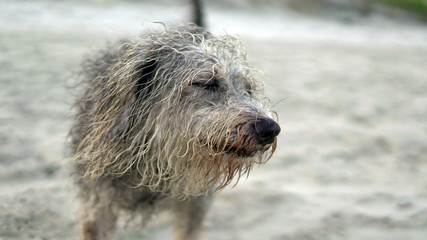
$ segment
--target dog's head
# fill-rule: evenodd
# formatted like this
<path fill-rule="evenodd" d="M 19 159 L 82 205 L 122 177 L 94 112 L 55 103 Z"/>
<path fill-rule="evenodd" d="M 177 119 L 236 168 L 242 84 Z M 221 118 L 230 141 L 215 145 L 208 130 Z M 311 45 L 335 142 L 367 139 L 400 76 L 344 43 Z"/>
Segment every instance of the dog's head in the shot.
<path fill-rule="evenodd" d="M 273 113 L 268 107 L 268 101 L 264 98 L 261 83 L 256 77 L 252 68 L 247 64 L 244 49 L 236 38 L 228 36 L 217 38 L 196 27 L 187 27 L 146 36 L 136 43 L 124 43 L 116 55 L 106 71 L 97 71 L 104 74 L 103 78 L 101 103 L 97 110 L 100 121 L 110 125 L 103 133 L 107 142 L 116 146 L 110 149 L 121 149 L 120 153 L 109 153 L 115 159 L 111 165 L 123 174 L 132 169 L 139 173 L 138 184 L 147 186 L 157 189 L 161 186 L 170 190 L 176 186 L 175 195 L 195 195 L 203 193 L 214 186 L 223 187 L 242 174 L 248 172 L 254 164 L 266 161 L 274 151 L 280 128 L 273 118 Z"/>

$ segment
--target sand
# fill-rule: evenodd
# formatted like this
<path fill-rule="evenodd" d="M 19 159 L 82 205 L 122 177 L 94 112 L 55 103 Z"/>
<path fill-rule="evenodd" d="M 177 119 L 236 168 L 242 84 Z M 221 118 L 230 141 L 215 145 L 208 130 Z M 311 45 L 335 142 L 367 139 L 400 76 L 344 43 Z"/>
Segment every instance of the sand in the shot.
<path fill-rule="evenodd" d="M 427 239 L 427 32 L 424 23 L 405 17 L 389 17 L 378 14 L 362 17 L 351 13 L 345 16 L 325 12 L 315 15 L 287 10 L 283 6 L 265 7 L 236 6 L 228 8 L 220 4 L 211 4 L 208 10 L 208 24 L 214 33 L 227 32 L 241 37 L 247 44 L 249 61 L 264 72 L 266 91 L 279 115 L 282 129 L 276 154 L 267 164 L 255 168 L 247 180 L 218 193 L 207 219 L 205 240 L 341 240 L 394 240 Z M 71 105 L 73 101 L 73 77 L 82 59 L 88 54 L 123 36 L 136 35 L 150 28 L 160 28 L 153 21 L 160 20 L 168 23 L 185 21 L 188 7 L 172 1 L 162 3 L 105 1 L 20 1 L 2 0 L 0 7 L 0 239 L 77 239 L 79 230 L 76 220 L 77 199 L 70 175 L 71 167 L 66 145 L 66 135 L 71 123 Z M 144 232 L 132 224 L 125 229 L 119 228 L 116 239 L 171 239 L 170 214 L 159 215 Z"/>

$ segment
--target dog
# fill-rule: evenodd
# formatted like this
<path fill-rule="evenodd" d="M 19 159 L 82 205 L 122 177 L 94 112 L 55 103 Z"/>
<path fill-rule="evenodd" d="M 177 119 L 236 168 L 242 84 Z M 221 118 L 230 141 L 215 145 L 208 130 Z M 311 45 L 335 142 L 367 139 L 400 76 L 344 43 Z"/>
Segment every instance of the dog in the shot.
<path fill-rule="evenodd" d="M 267 161 L 274 152 L 280 130 L 275 113 L 270 109 L 268 100 L 263 95 L 263 85 L 253 68 L 247 62 L 244 47 L 238 39 L 228 35 L 216 36 L 195 25 L 188 25 L 157 32 L 151 32 L 132 40 L 124 40 L 85 62 L 81 76 L 84 88 L 75 105 L 76 113 L 74 122 L 70 131 L 75 167 L 74 175 L 79 191 L 82 232 L 82 240 L 109 239 L 113 235 L 117 218 L 122 213 L 141 213 L 146 222 L 154 212 L 167 208 L 173 209 L 176 214 L 175 240 L 193 240 L 200 239 L 205 216 L 213 193 L 238 180 L 242 176 L 248 174 L 253 166 Z"/>

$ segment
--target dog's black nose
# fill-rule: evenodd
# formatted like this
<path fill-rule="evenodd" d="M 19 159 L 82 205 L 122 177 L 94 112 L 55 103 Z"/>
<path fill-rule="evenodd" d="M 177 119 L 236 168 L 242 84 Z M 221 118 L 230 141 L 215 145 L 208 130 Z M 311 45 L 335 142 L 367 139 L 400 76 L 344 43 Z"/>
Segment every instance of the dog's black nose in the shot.
<path fill-rule="evenodd" d="M 266 145 L 274 142 L 276 136 L 280 133 L 281 129 L 280 127 L 274 120 L 270 119 L 264 119 L 264 118 L 256 121 L 254 125 L 255 132 L 258 138 L 259 144 Z"/>

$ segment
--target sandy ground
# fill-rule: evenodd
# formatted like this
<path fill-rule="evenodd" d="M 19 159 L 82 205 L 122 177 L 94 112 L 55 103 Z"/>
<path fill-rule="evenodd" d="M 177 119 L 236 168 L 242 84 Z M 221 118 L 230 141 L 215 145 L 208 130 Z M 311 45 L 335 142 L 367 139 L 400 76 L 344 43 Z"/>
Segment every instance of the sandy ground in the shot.
<path fill-rule="evenodd" d="M 217 4 L 209 8 L 208 22 L 214 33 L 226 32 L 239 35 L 247 44 L 249 57 L 253 65 L 265 72 L 266 91 L 274 103 L 283 130 L 276 155 L 265 165 L 254 170 L 248 180 L 218 193 L 208 218 L 205 239 L 216 240 L 366 240 L 427 240 L 427 30 L 423 24 L 409 19 L 384 17 L 377 14 L 364 18 L 350 14 L 344 18 L 330 13 L 311 16 L 276 7 L 250 8 L 228 8 Z M 80 1 L 18 1 L 2 0 L 0 7 L 0 239 L 77 239 L 79 228 L 76 222 L 77 201 L 70 177 L 70 161 L 66 156 L 65 138 L 71 122 L 70 106 L 74 97 L 70 88 L 73 84 L 73 75 L 85 55 L 122 36 L 135 35 L 147 28 L 159 28 L 151 21 L 160 20 L 167 22 L 185 21 L 187 7 L 173 2 L 160 4 L 110 1 L 103 4 Z M 133 226 L 118 232 L 116 239 L 170 239 L 171 229 L 168 213 L 160 216 L 144 232 Z"/>

